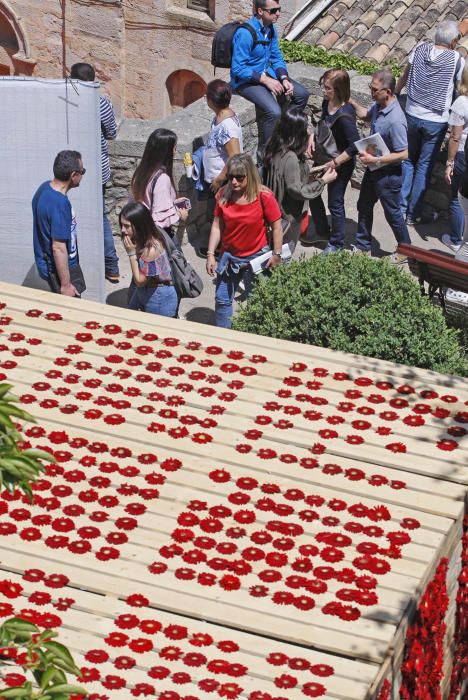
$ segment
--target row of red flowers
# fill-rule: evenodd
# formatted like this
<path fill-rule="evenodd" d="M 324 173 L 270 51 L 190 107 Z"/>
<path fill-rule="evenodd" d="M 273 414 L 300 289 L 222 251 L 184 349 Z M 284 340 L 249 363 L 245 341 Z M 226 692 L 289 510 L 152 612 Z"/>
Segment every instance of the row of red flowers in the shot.
<path fill-rule="evenodd" d="M 440 682 L 443 676 L 444 656 L 444 645 L 446 628 L 445 617 L 449 602 L 446 581 L 448 566 L 448 559 L 442 559 L 439 563 L 433 578 L 428 585 L 420 601 L 414 620 L 407 630 L 404 656 L 401 668 L 402 682 L 400 688 L 400 695 L 403 700 L 441 700 L 441 694 Z"/>

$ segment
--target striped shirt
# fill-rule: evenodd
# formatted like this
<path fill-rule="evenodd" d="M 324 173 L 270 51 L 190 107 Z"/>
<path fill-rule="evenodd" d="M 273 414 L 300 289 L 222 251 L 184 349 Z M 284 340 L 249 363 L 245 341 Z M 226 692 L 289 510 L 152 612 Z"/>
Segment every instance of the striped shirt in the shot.
<path fill-rule="evenodd" d="M 109 154 L 107 141 L 115 139 L 117 134 L 117 126 L 112 105 L 109 99 L 101 95 L 100 98 L 100 111 L 101 133 L 101 157 L 102 179 L 102 184 L 105 184 L 110 178 L 110 173 Z"/>
<path fill-rule="evenodd" d="M 434 45 L 430 42 L 425 42 L 416 47 L 412 55 L 411 66 L 409 74 L 407 89 L 408 97 L 412 102 L 435 114 L 442 115 L 451 104 L 456 70 L 460 54 L 452 49 L 445 49 L 434 52 Z"/>

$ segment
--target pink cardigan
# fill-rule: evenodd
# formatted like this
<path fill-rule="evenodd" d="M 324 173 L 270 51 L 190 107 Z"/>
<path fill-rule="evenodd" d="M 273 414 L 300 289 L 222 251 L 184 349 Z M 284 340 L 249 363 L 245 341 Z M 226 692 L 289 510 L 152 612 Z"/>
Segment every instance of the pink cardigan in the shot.
<path fill-rule="evenodd" d="M 168 175 L 164 172 L 159 174 L 154 185 L 156 172 L 149 181 L 145 193 L 143 203 L 150 211 L 154 222 L 160 227 L 165 228 L 178 223 L 180 217 L 174 205 L 174 200 L 177 196 L 174 188 Z"/>

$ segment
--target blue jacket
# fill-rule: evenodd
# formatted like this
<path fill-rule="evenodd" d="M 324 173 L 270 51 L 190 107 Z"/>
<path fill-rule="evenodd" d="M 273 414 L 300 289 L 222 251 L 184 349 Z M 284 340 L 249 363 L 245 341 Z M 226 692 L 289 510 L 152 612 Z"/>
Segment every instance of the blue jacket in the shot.
<path fill-rule="evenodd" d="M 231 72 L 231 84 L 234 89 L 245 83 L 259 84 L 261 75 L 265 71 L 270 77 L 278 79 L 287 74 L 287 67 L 280 49 L 276 30 L 274 26 L 269 27 L 267 38 L 265 36 L 263 23 L 253 16 L 248 23 L 256 31 L 258 41 L 263 43 L 258 43 L 252 51 L 253 39 L 250 33 L 244 29 L 239 29 L 234 36 L 232 51 Z"/>

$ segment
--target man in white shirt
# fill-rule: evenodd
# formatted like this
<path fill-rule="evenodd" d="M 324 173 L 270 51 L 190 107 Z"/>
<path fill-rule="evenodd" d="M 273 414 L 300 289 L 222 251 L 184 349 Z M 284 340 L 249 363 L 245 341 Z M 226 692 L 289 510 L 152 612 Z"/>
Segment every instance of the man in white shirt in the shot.
<path fill-rule="evenodd" d="M 437 26 L 434 43 L 424 42 L 418 45 L 409 56 L 408 63 L 398 82 L 396 89 L 398 95 L 406 84 L 407 90 L 406 114 L 408 126 L 408 158 L 403 164 L 403 179 L 401 197 L 401 208 L 408 224 L 412 225 L 420 218 L 423 198 L 429 182 L 433 166 L 446 132 L 450 106 L 453 100 L 455 83 L 460 80 L 464 65 L 464 59 L 454 49 L 460 37 L 458 23 L 446 19 Z"/>

